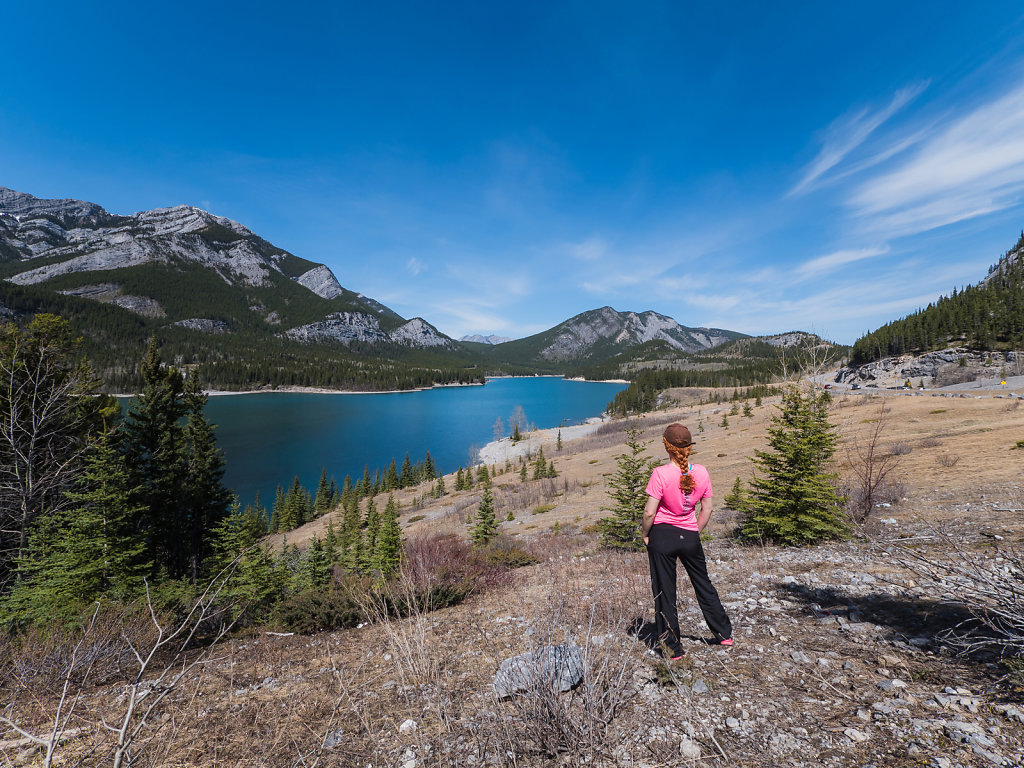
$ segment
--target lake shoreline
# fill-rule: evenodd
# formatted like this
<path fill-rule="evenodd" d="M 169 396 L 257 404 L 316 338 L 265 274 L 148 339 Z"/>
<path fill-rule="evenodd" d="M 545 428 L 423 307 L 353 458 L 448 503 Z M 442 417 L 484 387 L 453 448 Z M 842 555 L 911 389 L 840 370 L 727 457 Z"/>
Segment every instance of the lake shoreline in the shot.
<path fill-rule="evenodd" d="M 442 384 L 425 387 L 397 390 L 343 390 L 326 388 L 294 386 L 248 390 L 204 390 L 204 394 L 211 397 L 242 395 L 277 394 L 362 395 L 397 394 L 428 391 L 442 389 L 484 386 L 486 382 L 480 383 L 460 383 Z M 608 384 L 629 384 L 627 380 L 614 379 L 602 380 L 589 380 L 576 377 L 572 378 L 557 374 L 538 374 L 526 376 L 487 376 L 486 380 L 509 379 L 560 378 L 570 382 Z M 134 398 L 142 393 L 110 393 L 112 397 L 126 399 Z"/>

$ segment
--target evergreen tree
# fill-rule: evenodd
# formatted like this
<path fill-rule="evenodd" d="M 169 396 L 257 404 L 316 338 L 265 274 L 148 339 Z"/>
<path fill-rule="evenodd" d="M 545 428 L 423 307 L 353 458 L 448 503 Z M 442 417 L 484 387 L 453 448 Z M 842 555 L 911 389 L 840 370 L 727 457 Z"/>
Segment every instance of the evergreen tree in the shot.
<path fill-rule="evenodd" d="M 436 488 L 436 498 L 440 498 L 447 494 L 443 475 L 439 475 L 437 479 Z"/>
<path fill-rule="evenodd" d="M 278 483 L 275 494 L 275 500 L 273 504 L 268 529 L 268 533 L 277 533 L 282 531 L 281 520 L 284 510 L 285 495 L 282 486 Z"/>
<path fill-rule="evenodd" d="M 374 551 L 374 561 L 375 569 L 384 577 L 388 577 L 396 572 L 401 561 L 401 529 L 397 520 L 398 510 L 394 497 L 390 495 L 382 517 Z"/>
<path fill-rule="evenodd" d="M 341 535 L 342 563 L 348 572 L 356 572 L 361 564 L 363 543 L 362 536 L 362 522 L 359 515 L 358 501 L 354 496 L 344 505 L 344 515 Z"/>
<path fill-rule="evenodd" d="M 132 485 L 138 489 L 137 501 L 143 508 L 142 527 L 148 542 L 148 558 L 170 578 L 182 578 L 189 572 L 192 559 L 189 550 L 192 544 L 188 522 L 188 505 L 185 489 L 187 484 L 188 460 L 184 420 L 189 413 L 184 398 L 184 377 L 175 369 L 163 364 L 155 336 L 150 341 L 141 365 L 144 390 L 130 403 L 125 428 L 125 450 L 128 468 L 132 475 Z"/>
<path fill-rule="evenodd" d="M 738 476 L 737 476 L 731 489 L 730 493 L 725 496 L 724 501 L 725 506 L 730 509 L 743 513 L 746 509 L 746 492 Z"/>
<path fill-rule="evenodd" d="M 198 581 L 201 561 L 212 552 L 211 531 L 218 522 L 227 515 L 233 494 L 222 484 L 225 468 L 223 456 L 216 443 L 213 425 L 205 419 L 204 411 L 208 398 L 203 392 L 197 376 L 193 370 L 185 381 L 184 401 L 188 414 L 185 430 L 187 463 L 186 468 L 186 489 L 185 529 L 178 534 L 188 538 L 189 544 L 186 555 L 188 573 L 192 583 Z"/>
<path fill-rule="evenodd" d="M 520 478 L 521 482 L 526 482 L 528 478 L 528 472 L 526 462 L 522 462 L 520 470 Z"/>
<path fill-rule="evenodd" d="M 476 546 L 485 546 L 499 533 L 499 525 L 496 520 L 492 490 L 489 484 L 485 485 L 474 524 L 470 532 L 471 538 Z"/>
<path fill-rule="evenodd" d="M 455 484 L 455 488 L 456 492 L 464 490 L 464 477 L 463 468 L 460 466 L 457 471 L 456 476 Z"/>
<path fill-rule="evenodd" d="M 400 480 L 394 459 L 393 458 L 388 468 L 383 487 L 385 492 L 390 492 L 400 488 Z"/>
<path fill-rule="evenodd" d="M 399 483 L 399 488 L 411 487 L 417 483 L 417 479 L 415 476 L 408 451 L 406 453 L 401 468 Z"/>
<path fill-rule="evenodd" d="M 235 599 L 237 603 L 234 613 L 236 617 L 245 612 L 250 612 L 254 615 L 262 615 L 273 600 L 280 595 L 283 585 L 273 557 L 266 547 L 258 545 L 266 519 L 260 507 L 248 506 L 242 511 L 236 498 L 228 513 L 214 528 L 212 535 L 216 567 L 220 569 L 229 568 L 234 561 L 235 567 L 228 584 L 226 596 Z"/>
<path fill-rule="evenodd" d="M 328 560 L 332 566 L 336 564 L 340 561 L 339 547 L 340 541 L 332 519 L 329 519 L 324 541 L 324 550 Z"/>
<path fill-rule="evenodd" d="M 365 494 L 371 496 L 376 494 L 376 485 L 372 479 L 369 472 L 368 465 L 364 465 L 364 471 L 362 479 Z"/>
<path fill-rule="evenodd" d="M 533 479 L 535 480 L 544 478 L 547 473 L 547 462 L 543 451 L 543 447 L 541 447 L 538 452 L 534 465 Z"/>
<path fill-rule="evenodd" d="M 625 442 L 628 452 L 616 456 L 617 470 L 608 480 L 609 492 L 613 505 L 603 508 L 613 514 L 598 521 L 601 544 L 607 547 L 638 550 L 643 548 L 642 535 L 642 520 L 647 497 L 646 488 L 655 461 L 646 455 L 646 445 L 641 438 L 642 432 L 638 427 L 632 426 L 625 429 Z"/>
<path fill-rule="evenodd" d="M 722 420 L 720 424 L 720 426 L 727 429 L 729 426 L 729 422 L 727 416 L 727 414 L 723 414 Z"/>
<path fill-rule="evenodd" d="M 827 406 L 831 399 L 827 394 L 804 394 L 795 386 L 783 393 L 779 413 L 773 415 L 768 432 L 769 451 L 755 451 L 754 462 L 762 473 L 751 481 L 752 490 L 746 502 L 746 517 L 740 532 L 746 539 L 771 541 L 786 545 L 800 545 L 849 536 L 850 524 L 844 510 L 844 499 L 832 485 L 835 475 L 827 471 L 827 465 L 835 451 L 837 438 L 828 419 Z"/>
<path fill-rule="evenodd" d="M 21 576 L 4 605 L 4 613 L 10 618 L 49 626 L 56 619 L 74 620 L 85 605 L 100 599 L 129 600 L 140 592 L 144 577 L 151 564 L 145 561 L 145 543 L 137 529 L 137 520 L 143 510 L 133 499 L 131 480 L 117 446 L 119 434 L 107 430 L 84 457 L 84 469 L 72 491 L 66 492 L 72 507 L 59 506 L 43 516 L 33 530 L 26 553 L 20 564 Z"/>
<path fill-rule="evenodd" d="M 745 402 L 743 408 L 743 416 L 748 418 L 752 418 L 754 414 L 753 415 L 753 410 L 749 402 Z"/>
<path fill-rule="evenodd" d="M 545 477 L 550 478 L 557 478 L 558 474 L 553 459 L 548 462 L 545 474 Z"/>
<path fill-rule="evenodd" d="M 82 468 L 84 453 L 89 450 L 90 439 L 118 410 L 111 398 L 94 397 L 99 382 L 87 364 L 79 359 L 79 343 L 67 322 L 55 315 L 39 314 L 22 330 L 13 323 L 0 323 L 0 588 L 11 579 L 17 559 L 25 553 L 31 528 L 44 511 L 55 512 L 71 503 L 65 494 Z"/>
<path fill-rule="evenodd" d="M 331 494 L 325 466 L 322 471 L 316 492 L 314 504 L 314 509 L 316 516 L 320 516 L 327 512 L 330 508 Z"/>
<path fill-rule="evenodd" d="M 476 476 L 477 484 L 481 487 L 489 487 L 491 484 L 491 478 L 486 464 L 481 464 L 478 468 Z"/>
<path fill-rule="evenodd" d="M 422 475 L 422 479 L 429 480 L 434 480 L 437 476 L 437 471 L 429 451 L 427 451 L 423 464 Z"/>
<path fill-rule="evenodd" d="M 556 451 L 561 452 L 563 445 L 561 428 L 559 428 L 557 434 L 556 447 Z"/>
<path fill-rule="evenodd" d="M 326 552 L 322 541 L 314 534 L 302 562 L 302 571 L 306 588 L 321 589 L 328 583 L 331 571 L 331 564 Z"/>

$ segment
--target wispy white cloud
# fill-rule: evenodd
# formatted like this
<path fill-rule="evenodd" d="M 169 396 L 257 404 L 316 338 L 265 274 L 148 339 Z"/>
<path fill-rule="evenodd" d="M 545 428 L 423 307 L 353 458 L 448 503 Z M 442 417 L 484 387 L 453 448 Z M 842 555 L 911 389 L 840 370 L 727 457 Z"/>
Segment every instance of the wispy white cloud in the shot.
<path fill-rule="evenodd" d="M 598 237 L 591 237 L 581 242 L 566 244 L 566 251 L 575 259 L 586 262 L 591 262 L 599 260 L 607 256 L 609 252 L 609 246 L 605 239 Z"/>
<path fill-rule="evenodd" d="M 861 109 L 854 113 L 840 117 L 827 128 L 818 154 L 805 170 L 802 178 L 790 192 L 791 196 L 799 195 L 811 190 L 819 179 L 865 142 L 873 132 L 924 91 L 928 84 L 924 82 L 907 86 L 896 93 L 888 105 L 878 110 Z"/>
<path fill-rule="evenodd" d="M 881 247 L 841 250 L 811 259 L 798 266 L 795 271 L 799 280 L 820 276 L 833 271 L 841 266 L 887 253 L 889 249 L 888 245 Z"/>
<path fill-rule="evenodd" d="M 420 274 L 425 269 L 425 265 L 420 260 L 415 257 L 410 257 L 406 263 L 406 269 L 415 276 Z"/>
<path fill-rule="evenodd" d="M 1024 193 L 1024 87 L 1019 87 L 1002 96 L 980 105 L 960 118 L 939 126 L 899 167 L 861 182 L 848 198 L 848 205 L 864 229 L 889 237 L 913 234 L 1009 208 L 1019 203 Z"/>

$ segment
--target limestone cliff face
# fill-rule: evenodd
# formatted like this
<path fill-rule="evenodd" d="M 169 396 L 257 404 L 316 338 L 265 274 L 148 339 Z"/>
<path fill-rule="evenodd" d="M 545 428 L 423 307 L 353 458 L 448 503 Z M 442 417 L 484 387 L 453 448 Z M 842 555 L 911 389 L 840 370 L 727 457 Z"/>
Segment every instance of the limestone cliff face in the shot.
<path fill-rule="evenodd" d="M 390 333 L 390 338 L 392 342 L 409 346 L 424 348 L 435 347 L 440 347 L 453 350 L 457 345 L 452 339 L 442 334 L 434 327 L 421 318 L 414 318 Z"/>
<path fill-rule="evenodd" d="M 361 312 L 339 312 L 329 316 L 324 320 L 288 330 L 283 335 L 296 341 L 305 342 L 338 342 L 349 344 L 356 341 L 374 344 L 388 343 L 423 348 L 437 348 L 454 349 L 457 344 L 421 318 L 415 318 L 389 332 L 384 331 L 375 317 Z"/>
<path fill-rule="evenodd" d="M 309 302 L 289 287 L 287 296 L 279 295 L 288 280 L 335 306 L 324 306 L 320 320 L 284 330 L 283 335 L 300 342 L 383 343 L 428 348 L 454 348 L 458 345 L 421 319 L 406 321 L 380 302 L 343 288 L 329 267 L 300 259 L 264 240 L 240 223 L 188 205 L 148 210 L 128 216 L 113 215 L 94 203 L 69 199 L 46 200 L 0 186 L 0 263 L 7 263 L 8 281 L 21 285 L 44 285 L 55 278 L 104 271 L 104 280 L 71 279 L 75 285 L 60 292 L 116 305 L 152 318 L 167 318 L 168 323 L 205 333 L 229 333 L 235 324 L 252 326 L 249 318 L 217 319 L 223 307 L 211 306 L 207 317 L 190 316 L 195 310 L 171 306 L 164 301 L 174 299 L 170 292 L 161 299 L 157 288 L 142 297 L 121 285 L 118 271 L 153 264 L 167 267 L 159 279 L 175 281 L 183 268 L 202 267 L 202 285 L 227 285 L 245 296 L 241 304 L 260 317 L 269 332 L 280 334 L 286 307 Z M 248 289 L 271 289 L 257 294 Z"/>
<path fill-rule="evenodd" d="M 540 356 L 551 361 L 573 360 L 585 357 L 600 345 L 612 345 L 620 351 L 653 340 L 663 340 L 676 349 L 686 352 L 695 352 L 711 348 L 735 338 L 737 334 L 706 328 L 686 328 L 671 318 L 652 311 L 640 313 L 630 312 L 619 312 L 610 307 L 605 307 L 580 314 L 552 329 L 554 336 L 540 351 Z"/>
<path fill-rule="evenodd" d="M 19 285 L 37 284 L 68 273 L 115 270 L 150 263 L 168 263 L 176 259 L 195 263 L 212 270 L 226 282 L 246 286 L 265 286 L 272 271 L 282 272 L 281 261 L 289 254 L 263 241 L 238 222 L 186 205 L 150 210 L 128 216 L 113 216 L 96 204 L 73 200 L 43 200 L 0 187 L 0 240 L 9 261 L 17 259 L 26 267 L 8 279 Z"/>

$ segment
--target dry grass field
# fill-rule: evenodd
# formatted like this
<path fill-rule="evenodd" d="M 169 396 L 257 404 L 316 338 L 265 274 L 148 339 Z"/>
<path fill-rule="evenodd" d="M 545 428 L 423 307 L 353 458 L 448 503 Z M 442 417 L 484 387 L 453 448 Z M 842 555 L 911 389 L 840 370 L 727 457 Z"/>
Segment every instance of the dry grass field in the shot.
<path fill-rule="evenodd" d="M 593 528 L 607 504 L 606 480 L 623 448 L 622 424 L 610 423 L 556 450 L 554 434 L 539 436 L 560 477 L 521 483 L 517 469 L 496 465 L 495 502 L 504 533 L 528 547 L 541 562 L 509 573 L 505 581 L 455 607 L 309 636 L 272 634 L 263 628 L 220 641 L 162 701 L 139 738 L 133 765 L 188 766 L 648 766 L 1024 766 L 1023 679 L 988 649 L 966 653 L 946 634 L 970 617 L 962 604 L 913 560 L 937 564 L 961 557 L 991 557 L 1024 544 L 1024 451 L 1013 446 L 1024 437 L 1024 407 L 1018 399 L 905 392 L 837 394 L 830 413 L 841 438 L 836 471 L 851 478 L 873 436 L 880 455 L 895 457 L 887 497 L 858 525 L 853 540 L 800 549 L 741 545 L 729 538 L 737 517 L 721 504 L 735 478 L 750 479 L 753 450 L 763 448 L 774 403 L 767 400 L 748 417 L 728 414 L 731 404 L 682 406 L 638 420 L 654 456 L 663 426 L 675 420 L 689 425 L 697 441 L 695 460 L 709 467 L 717 494 L 707 549 L 711 574 L 735 625 L 735 648 L 705 645 L 706 630 L 687 584 L 680 584 L 680 613 L 688 656 L 679 664 L 665 664 L 636 638 L 636 627 L 652 618 L 646 556 L 599 550 Z M 566 694 L 543 689 L 505 700 L 496 699 L 491 684 L 500 662 L 518 653 L 569 641 L 582 649 L 584 681 Z M 54 765 L 107 764 L 111 734 L 100 724 L 123 706 L 125 689 L 114 672 L 84 687 Z M 480 493 L 464 491 L 424 502 L 424 487 L 400 493 L 404 534 L 410 537 L 449 532 L 462 536 Z M 20 696 L 3 713 L 36 735 L 51 725 L 62 687 L 59 679 Z M 13 729 L 0 729 L 0 762 L 41 765 L 44 754 Z M 287 536 L 300 544 L 327 525 L 323 518 Z M 700 393 L 679 392 L 681 402 L 699 400 Z"/>

